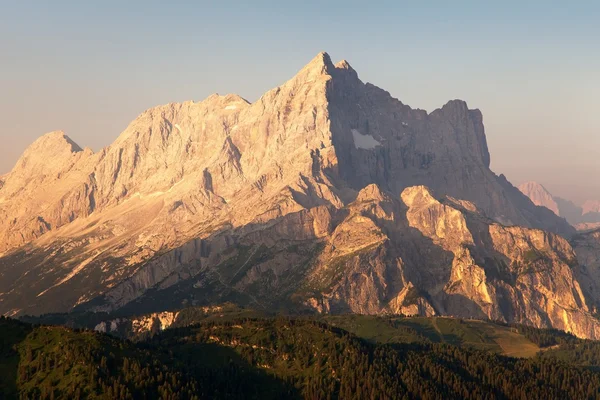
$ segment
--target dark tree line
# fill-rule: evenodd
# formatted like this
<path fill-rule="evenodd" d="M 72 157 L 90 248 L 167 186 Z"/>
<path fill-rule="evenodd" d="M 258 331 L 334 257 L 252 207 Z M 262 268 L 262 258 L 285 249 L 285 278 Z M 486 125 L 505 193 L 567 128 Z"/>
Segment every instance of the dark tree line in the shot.
<path fill-rule="evenodd" d="M 450 345 L 426 342 L 379 345 L 364 341 L 345 331 L 313 320 L 281 318 L 255 319 L 246 318 L 227 321 L 207 321 L 187 327 L 167 330 L 142 342 L 135 343 L 84 330 L 80 331 L 57 327 L 34 326 L 2 318 L 0 322 L 0 375 L 1 398 L 48 399 L 80 399 L 87 398 L 110 399 L 277 399 L 286 398 L 323 399 L 565 399 L 592 399 L 600 397 L 600 374 L 592 369 L 571 365 L 576 357 L 597 364 L 600 346 L 593 342 L 562 338 L 567 354 L 554 357 L 549 353 L 530 359 L 516 359 Z M 550 342 L 541 334 L 538 339 Z"/>

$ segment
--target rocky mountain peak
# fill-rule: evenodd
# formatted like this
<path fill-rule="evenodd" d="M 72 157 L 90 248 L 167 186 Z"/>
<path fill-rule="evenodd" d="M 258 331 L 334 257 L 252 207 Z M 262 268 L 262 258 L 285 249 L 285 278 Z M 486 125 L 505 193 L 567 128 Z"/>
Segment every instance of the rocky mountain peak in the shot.
<path fill-rule="evenodd" d="M 47 133 L 43 135 L 34 142 L 31 146 L 50 146 L 55 148 L 62 147 L 66 148 L 73 152 L 82 151 L 82 148 L 77 144 L 68 136 L 66 135 L 64 131 L 59 130 Z"/>
<path fill-rule="evenodd" d="M 17 163 L 16 168 L 26 168 L 31 164 L 43 163 L 46 164 L 53 160 L 62 158 L 66 156 L 70 156 L 74 153 L 82 151 L 82 148 L 73 141 L 62 131 L 53 131 L 42 136 L 32 143 L 25 151 Z"/>
<path fill-rule="evenodd" d="M 320 52 L 297 73 L 290 81 L 301 80 L 310 81 L 324 75 L 329 77 L 335 69 L 335 67 L 331 60 L 329 54 L 325 52 Z"/>
<path fill-rule="evenodd" d="M 353 70 L 353 68 L 352 68 L 347 60 L 344 59 L 335 64 L 335 67 L 339 69 Z"/>
<path fill-rule="evenodd" d="M 24 180 L 30 177 L 47 176 L 59 173 L 70 166 L 74 161 L 74 156 L 78 153 L 83 152 L 82 148 L 73 141 L 63 131 L 55 131 L 46 134 L 40 137 L 26 149 L 7 178 L 14 181 L 19 177 Z M 89 149 L 86 152 L 91 153 Z"/>
<path fill-rule="evenodd" d="M 341 60 L 341 61 L 335 64 L 335 67 L 338 72 L 343 71 L 353 79 L 358 81 L 358 74 L 351 66 L 347 60 Z"/>
<path fill-rule="evenodd" d="M 318 303 L 322 293 L 333 293 L 328 306 L 315 304 L 314 308 L 377 313 L 389 308 L 397 312 L 457 314 L 468 302 L 454 306 L 453 297 L 475 298 L 481 315 L 512 320 L 517 318 L 495 306 L 520 297 L 515 282 L 520 272 L 508 269 L 521 256 L 510 253 L 515 235 L 535 235 L 530 226 L 569 235 L 571 227 L 548 210 L 535 206 L 525 195 L 490 170 L 482 114 L 455 100 L 430 114 L 408 107 L 377 86 L 363 83 L 345 60 L 333 65 L 327 53 L 320 53 L 289 80 L 250 104 L 237 95 L 213 95 L 200 102 L 171 103 L 149 109 L 133 121 L 113 144 L 92 157 L 58 133 L 40 151 L 58 167 L 53 170 L 42 164 L 25 179 L 9 175 L 0 191 L 0 252 L 7 252 L 0 262 L 0 312 L 9 314 L 62 311 L 102 297 L 107 311 L 131 304 L 150 290 L 163 291 L 180 284 L 185 301 L 208 301 L 243 293 L 259 303 L 286 302 L 304 281 Z M 536 321 L 545 321 L 549 310 L 541 309 L 539 318 L 527 305 L 514 305 Z M 411 287 L 428 291 L 435 303 L 423 298 L 413 304 Z M 537 257 L 531 270 L 547 271 L 547 257 Z M 555 263 L 558 275 L 569 266 Z M 489 220 L 522 227 L 505 228 Z M 312 298 L 308 293 L 296 293 L 302 300 Z M 525 250 L 532 250 L 528 240 L 521 240 Z M 485 291 L 479 283 L 491 279 Z M 572 308 L 570 296 L 563 303 Z"/>
<path fill-rule="evenodd" d="M 469 109 L 466 101 L 459 99 L 453 99 L 444 104 L 440 110 L 442 112 L 447 115 L 452 116 L 462 116 L 467 113 Z"/>
<path fill-rule="evenodd" d="M 305 71 L 313 70 L 322 73 L 331 68 L 335 66 L 333 64 L 330 56 L 327 52 L 323 51 L 317 54 L 311 61 L 304 66 L 302 70 Z"/>
<path fill-rule="evenodd" d="M 550 192 L 542 185 L 536 182 L 529 181 L 519 185 L 518 189 L 532 200 L 534 204 L 545 207 L 549 209 L 559 216 L 561 215 L 560 212 L 559 207 L 557 203 Z"/>

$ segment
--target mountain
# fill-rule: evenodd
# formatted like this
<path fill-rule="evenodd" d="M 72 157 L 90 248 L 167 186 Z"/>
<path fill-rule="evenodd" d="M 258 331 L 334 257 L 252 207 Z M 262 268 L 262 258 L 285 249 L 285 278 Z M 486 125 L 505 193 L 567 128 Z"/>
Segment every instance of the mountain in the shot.
<path fill-rule="evenodd" d="M 568 222 L 579 230 L 589 230 L 600 226 L 600 203 L 596 201 L 588 201 L 581 207 L 568 200 L 563 199 L 559 197 L 554 196 L 549 192 L 540 184 L 536 182 L 527 182 L 519 185 L 519 190 L 528 197 L 534 204 L 548 208 L 558 216 L 565 218 Z"/>
<path fill-rule="evenodd" d="M 212 95 L 204 101 L 164 105 L 147 110 L 134 120 L 112 145 L 97 153 L 82 149 L 61 132 L 45 135 L 28 149 L 11 172 L 3 178 L 0 199 L 0 312 L 9 316 L 78 310 L 130 313 L 158 312 L 187 305 L 231 301 L 266 309 L 336 313 L 343 312 L 473 316 L 568 330 L 582 337 L 599 337 L 600 324 L 594 316 L 596 297 L 580 287 L 580 265 L 567 238 L 576 232 L 567 222 L 544 207 L 538 207 L 509 182 L 491 171 L 482 114 L 456 99 L 431 113 L 412 109 L 375 86 L 363 83 L 345 60 L 334 65 L 326 53 L 319 54 L 290 80 L 250 104 L 241 97 Z"/>
<path fill-rule="evenodd" d="M 581 229 L 593 229 L 600 228 L 600 201 L 587 201 L 583 204 L 582 209 L 582 216 Z"/>
<path fill-rule="evenodd" d="M 584 215 L 590 213 L 600 213 L 600 201 L 596 200 L 595 201 L 589 200 L 584 203 L 582 207 Z"/>
<path fill-rule="evenodd" d="M 534 204 L 545 207 L 552 211 L 558 216 L 562 215 L 558 204 L 556 200 L 553 195 L 548 192 L 545 187 L 540 184 L 536 182 L 527 182 L 518 186 L 518 189 L 524 194 L 529 197 Z"/>

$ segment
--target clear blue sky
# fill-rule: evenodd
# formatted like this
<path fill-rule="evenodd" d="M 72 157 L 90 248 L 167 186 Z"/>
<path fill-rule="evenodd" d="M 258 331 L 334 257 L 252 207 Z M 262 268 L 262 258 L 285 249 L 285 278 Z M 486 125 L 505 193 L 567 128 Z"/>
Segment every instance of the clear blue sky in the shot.
<path fill-rule="evenodd" d="M 526 180 L 538 180 L 558 194 L 578 201 L 600 195 L 600 2 L 531 1 L 527 2 L 448 1 L 411 2 L 345 1 L 170 1 L 0 1 L 0 26 L 0 173 L 7 172 L 27 145 L 45 132 L 62 129 L 82 146 L 96 150 L 111 143 L 134 117 L 148 107 L 169 102 L 202 99 L 212 93 L 237 93 L 252 101 L 269 89 L 285 81 L 321 50 L 328 51 L 334 60 L 348 59 L 363 80 L 376 84 L 409 105 L 430 111 L 457 97 L 483 112 L 495 172 L 505 174 L 516 184 Z"/>

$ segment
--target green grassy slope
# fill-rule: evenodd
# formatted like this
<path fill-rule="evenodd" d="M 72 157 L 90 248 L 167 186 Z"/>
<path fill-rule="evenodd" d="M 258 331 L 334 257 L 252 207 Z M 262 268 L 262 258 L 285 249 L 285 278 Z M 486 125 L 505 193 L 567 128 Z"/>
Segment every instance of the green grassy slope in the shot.
<path fill-rule="evenodd" d="M 413 343 L 425 341 L 436 343 L 446 343 L 458 346 L 466 346 L 472 348 L 515 357 L 531 357 L 537 354 L 540 348 L 515 328 L 477 320 L 464 320 L 442 317 L 383 317 L 360 315 L 342 315 L 338 316 L 326 316 L 320 317 L 323 321 L 346 330 L 370 341 L 378 343 Z"/>

